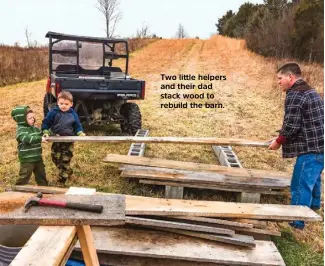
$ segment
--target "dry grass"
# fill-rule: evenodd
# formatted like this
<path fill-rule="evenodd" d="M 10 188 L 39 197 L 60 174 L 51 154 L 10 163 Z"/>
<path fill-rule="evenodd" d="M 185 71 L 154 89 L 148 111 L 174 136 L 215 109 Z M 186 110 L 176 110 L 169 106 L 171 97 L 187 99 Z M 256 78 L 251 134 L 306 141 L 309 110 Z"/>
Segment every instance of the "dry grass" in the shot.
<path fill-rule="evenodd" d="M 0 44 L 0 87 L 8 85 L 15 84 L 21 82 L 26 82 L 38 80 L 45 78 L 48 74 L 48 47 L 30 48 L 25 48 L 17 46 L 8 46 Z M 133 38 L 128 40 L 129 49 L 130 53 L 141 49 L 147 45 L 156 41 L 157 39 L 146 38 L 148 39 Z"/>
<path fill-rule="evenodd" d="M 277 135 L 275 131 L 281 127 L 284 95 L 276 87 L 275 70 L 280 62 L 263 58 L 245 49 L 245 42 L 219 36 L 215 36 L 208 40 L 189 39 L 185 40 L 158 40 L 132 55 L 130 63 L 130 73 L 134 77 L 146 80 L 146 101 L 138 101 L 143 115 L 143 128 L 149 128 L 151 136 L 169 136 L 228 137 L 267 140 Z M 72 164 L 76 176 L 67 185 L 95 187 L 103 191 L 156 197 L 162 196 L 163 190 L 159 187 L 140 185 L 136 182 L 119 178 L 118 165 L 101 163 L 107 153 L 126 154 L 130 145 L 125 144 L 77 143 Z M 35 111 L 40 123 L 42 117 L 41 110 L 46 80 L 22 84 L 0 88 L 0 98 L 4 100 L 0 107 L 2 122 L 0 126 L 1 146 L 0 184 L 2 189 L 13 184 L 18 172 L 18 163 L 16 159 L 15 125 L 10 116 L 10 111 L 16 104 L 29 104 Z M 215 99 L 209 101 L 223 104 L 225 109 L 161 109 L 160 104 L 168 101 L 160 99 L 161 74 L 203 74 L 226 75 L 227 81 L 213 81 Z M 217 160 L 209 146 L 165 145 L 147 145 L 146 156 L 158 158 L 214 164 Z M 244 167 L 271 170 L 292 171 L 294 160 L 283 160 L 280 153 L 259 148 L 234 147 L 234 149 Z M 310 223 L 303 233 L 295 232 L 296 237 L 312 246 L 315 251 L 323 251 L 323 223 Z M 302 69 L 308 81 L 321 92 L 323 87 L 323 70 L 321 66 L 302 64 Z M 186 190 L 186 198 L 222 200 L 233 201 L 236 197 L 231 193 L 212 192 L 193 190 Z M 57 172 L 50 159 L 50 145 L 44 145 L 43 151 L 48 177 L 52 184 L 56 185 Z M 91 128 L 87 129 L 89 135 L 119 135 L 120 131 L 117 125 L 105 128 Z M 288 203 L 289 197 L 270 197 L 262 197 L 263 203 Z M 197 85 L 202 81 L 193 81 Z"/>
<path fill-rule="evenodd" d="M 38 48 L 27 48 L 15 47 L 0 45 L 0 87 L 3 86 L 20 82 L 37 80 L 45 78 L 45 77 L 48 72 L 48 49 L 44 47 Z"/>

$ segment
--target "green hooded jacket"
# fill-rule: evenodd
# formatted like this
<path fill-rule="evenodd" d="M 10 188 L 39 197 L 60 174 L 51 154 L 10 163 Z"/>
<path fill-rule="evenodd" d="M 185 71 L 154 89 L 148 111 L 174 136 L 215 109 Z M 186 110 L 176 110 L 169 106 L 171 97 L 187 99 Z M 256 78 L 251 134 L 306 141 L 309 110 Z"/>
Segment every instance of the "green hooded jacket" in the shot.
<path fill-rule="evenodd" d="M 27 113 L 30 109 L 29 106 L 17 106 L 12 110 L 11 115 L 17 123 L 16 138 L 18 142 L 18 158 L 21 163 L 26 163 L 37 162 L 42 161 L 42 149 L 41 145 L 42 139 L 42 133 L 40 129 L 36 127 L 28 125 L 26 118 Z"/>

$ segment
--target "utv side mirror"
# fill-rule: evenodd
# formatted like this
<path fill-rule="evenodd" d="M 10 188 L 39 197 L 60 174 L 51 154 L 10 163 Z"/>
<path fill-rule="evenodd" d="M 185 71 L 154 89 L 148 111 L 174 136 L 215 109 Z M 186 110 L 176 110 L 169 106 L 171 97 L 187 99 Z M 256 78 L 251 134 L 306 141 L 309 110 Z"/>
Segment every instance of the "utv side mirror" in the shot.
<path fill-rule="evenodd" d="M 78 43 L 78 48 L 82 48 L 82 43 Z"/>

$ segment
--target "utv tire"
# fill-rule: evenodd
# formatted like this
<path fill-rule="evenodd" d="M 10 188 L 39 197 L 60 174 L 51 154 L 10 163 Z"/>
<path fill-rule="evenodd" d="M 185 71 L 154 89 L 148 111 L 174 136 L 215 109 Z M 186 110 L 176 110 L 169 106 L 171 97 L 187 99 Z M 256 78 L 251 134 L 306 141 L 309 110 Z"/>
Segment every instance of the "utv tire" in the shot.
<path fill-rule="evenodd" d="M 44 119 L 48 113 L 53 107 L 56 103 L 56 100 L 54 96 L 50 93 L 46 93 L 44 97 L 43 103 L 43 107 Z"/>
<path fill-rule="evenodd" d="M 121 106 L 120 113 L 124 118 L 124 121 L 120 123 L 122 132 L 134 136 L 139 129 L 141 129 L 142 122 L 141 119 L 141 113 L 139 107 L 136 103 L 125 103 Z"/>

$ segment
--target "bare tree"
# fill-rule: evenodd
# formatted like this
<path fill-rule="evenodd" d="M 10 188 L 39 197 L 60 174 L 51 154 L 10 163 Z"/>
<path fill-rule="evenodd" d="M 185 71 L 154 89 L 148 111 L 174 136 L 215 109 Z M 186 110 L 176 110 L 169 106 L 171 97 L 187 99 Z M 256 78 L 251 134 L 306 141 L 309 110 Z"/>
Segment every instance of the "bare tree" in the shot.
<path fill-rule="evenodd" d="M 186 32 L 185 31 L 184 26 L 180 23 L 178 27 L 178 29 L 176 33 L 176 38 L 181 38 L 179 39 L 186 38 L 188 36 Z"/>
<path fill-rule="evenodd" d="M 114 35 L 114 33 L 116 25 L 122 17 L 122 13 L 119 10 L 119 0 L 97 0 L 98 5 L 97 8 L 104 16 L 105 18 L 106 34 L 107 38 L 112 38 Z"/>
<path fill-rule="evenodd" d="M 33 47 L 32 46 L 31 38 L 31 34 L 28 30 L 28 27 L 26 27 L 25 30 L 25 35 L 28 49 L 29 48 Z"/>
<path fill-rule="evenodd" d="M 147 38 L 151 37 L 148 35 L 150 35 L 149 30 L 149 26 L 144 23 L 143 22 L 141 29 L 138 29 L 137 31 L 136 38 Z"/>

